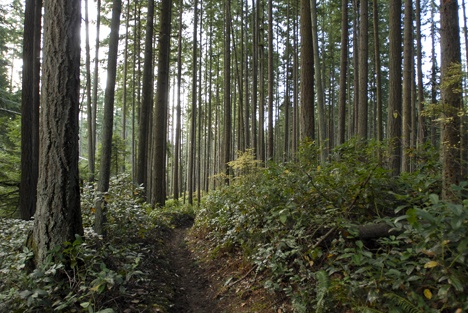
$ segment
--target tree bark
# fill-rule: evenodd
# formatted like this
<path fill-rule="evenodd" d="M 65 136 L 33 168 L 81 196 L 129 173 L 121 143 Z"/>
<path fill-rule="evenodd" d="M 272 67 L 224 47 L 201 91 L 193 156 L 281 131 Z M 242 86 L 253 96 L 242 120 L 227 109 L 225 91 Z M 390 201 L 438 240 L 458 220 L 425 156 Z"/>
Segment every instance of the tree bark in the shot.
<path fill-rule="evenodd" d="M 79 131 L 78 116 L 79 112 L 80 66 L 80 41 L 81 1 L 45 1 L 42 91 L 40 123 L 40 147 L 37 212 L 35 218 L 33 237 L 33 250 L 35 254 L 36 265 L 41 265 L 45 260 L 48 252 L 56 246 L 75 239 L 75 234 L 83 235 L 80 205 L 80 195 L 78 165 L 78 135 Z"/>
<path fill-rule="evenodd" d="M 300 139 L 303 140 L 307 138 L 310 140 L 315 140 L 315 134 L 314 93 L 314 68 L 312 32 L 311 11 L 310 0 L 301 0 L 301 21 L 300 25 L 301 45 L 301 58 L 300 89 L 301 100 L 300 98 L 301 112 L 301 122 Z"/>
<path fill-rule="evenodd" d="M 169 86 L 170 45 L 172 6 L 172 0 L 162 0 L 161 5 L 161 13 L 160 24 L 158 68 L 157 80 L 156 103 L 153 128 L 154 144 L 153 168 L 154 174 L 152 187 L 153 193 L 152 204 L 158 206 L 164 206 L 166 197 L 165 192 L 165 169 L 166 151 L 165 147 L 166 137 L 167 111 Z"/>
<path fill-rule="evenodd" d="M 23 43 L 23 63 L 22 86 L 21 121 L 21 171 L 20 194 L 20 215 L 22 219 L 29 220 L 34 214 L 36 210 L 37 195 L 36 192 L 38 179 L 39 145 L 39 102 L 40 93 L 39 89 L 40 81 L 40 50 L 41 28 L 42 1 L 38 0 L 28 0 L 26 3 L 25 13 Z"/>
<path fill-rule="evenodd" d="M 346 125 L 345 121 L 346 117 L 346 97 L 348 61 L 348 38 L 349 34 L 348 29 L 348 0 L 342 0 L 342 13 L 341 36 L 341 43 L 340 78 L 340 84 L 338 112 L 338 144 L 340 145 L 345 142 L 345 135 Z"/>
<path fill-rule="evenodd" d="M 149 139 L 149 130 L 150 126 L 149 121 L 149 117 L 153 103 L 153 40 L 154 18 L 154 0 L 148 0 L 148 8 L 146 29 L 145 46 L 144 60 L 143 79 L 142 100 L 140 112 L 139 139 L 138 143 L 137 174 L 137 183 L 146 187 L 147 179 L 147 167 L 149 155 L 148 145 Z M 146 198 L 144 194 L 142 198 Z"/>
<path fill-rule="evenodd" d="M 231 105 L 231 75 L 230 70 L 231 56 L 230 52 L 231 44 L 231 1 L 227 0 L 225 4 L 225 35 L 224 58 L 224 167 L 226 176 L 225 183 L 229 185 L 230 168 L 228 164 L 231 160 L 231 144 L 232 136 L 231 132 L 232 128 Z"/>
<path fill-rule="evenodd" d="M 409 154 L 411 134 L 411 102 L 412 88 L 411 80 L 413 52 L 412 54 L 413 47 L 412 28 L 412 0 L 405 0 L 404 17 L 404 50 L 403 54 L 404 58 L 403 71 L 403 103 L 402 126 L 402 150 L 403 148 L 401 163 L 402 168 L 401 169 L 402 172 L 408 172 L 410 169 L 410 165 Z"/>
<path fill-rule="evenodd" d="M 368 78 L 368 0 L 360 0 L 360 11 L 359 16 L 360 16 L 359 39 L 359 83 L 358 116 L 357 133 L 360 138 L 365 140 L 367 139 L 368 125 L 368 96 L 367 92 Z"/>
<path fill-rule="evenodd" d="M 274 149 L 273 145 L 274 141 L 273 122 L 273 114 L 274 75 L 273 55 L 274 51 L 273 44 L 273 5 L 272 0 L 268 0 L 268 136 L 267 153 L 266 160 L 273 160 L 273 155 Z"/>
<path fill-rule="evenodd" d="M 326 145 L 327 137 L 326 131 L 325 112 L 324 96 L 321 66 L 318 45 L 317 7 L 316 0 L 310 0 L 311 14 L 312 29 L 313 47 L 314 65 L 315 73 L 315 83 L 317 87 L 317 100 L 318 114 L 319 126 L 320 148 L 320 162 L 323 166 L 325 164 L 328 156 L 328 150 Z"/>
<path fill-rule="evenodd" d="M 441 0 L 440 7 L 441 26 L 440 31 L 441 40 L 440 44 L 441 50 L 441 96 L 442 110 L 441 133 L 441 150 L 442 172 L 442 198 L 448 200 L 457 200 L 457 195 L 452 189 L 452 185 L 458 185 L 461 178 L 460 171 L 461 169 L 459 153 L 460 147 L 460 119 L 459 114 L 462 102 L 461 83 L 462 72 L 461 65 L 461 49 L 459 29 L 458 8 L 458 0 L 453 0 L 449 1 Z"/>
<path fill-rule="evenodd" d="M 401 129 L 402 123 L 401 119 L 402 97 L 401 58 L 401 0 L 390 1 L 389 34 L 389 85 L 388 120 L 389 155 L 390 163 L 390 167 L 394 176 L 399 176 L 401 169 Z"/>
<path fill-rule="evenodd" d="M 95 204 L 96 212 L 94 230 L 100 235 L 106 235 L 105 227 L 107 221 L 106 217 L 107 211 L 104 194 L 108 191 L 109 187 L 111 164 L 112 142 L 113 131 L 114 109 L 115 90 L 118 48 L 120 20 L 121 8 L 122 7 L 121 0 L 114 0 L 112 8 L 111 30 L 109 46 L 107 73 L 107 81 L 104 102 L 104 111 L 102 135 L 102 144 L 100 166 L 97 189 L 99 193 Z"/>

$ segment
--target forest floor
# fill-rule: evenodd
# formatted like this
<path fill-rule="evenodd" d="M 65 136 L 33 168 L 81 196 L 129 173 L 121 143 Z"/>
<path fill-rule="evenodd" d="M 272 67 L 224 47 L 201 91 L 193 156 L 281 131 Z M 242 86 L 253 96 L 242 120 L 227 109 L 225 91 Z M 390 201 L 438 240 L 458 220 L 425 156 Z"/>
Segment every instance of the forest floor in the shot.
<path fill-rule="evenodd" d="M 208 248 L 208 243 L 198 238 L 195 233 L 187 226 L 175 228 L 166 240 L 166 254 L 173 278 L 171 283 L 174 294 L 171 301 L 173 302 L 169 311 L 173 313 L 249 313 L 283 312 L 274 308 L 278 303 L 259 283 L 258 276 L 255 272 L 255 268 L 251 268 L 239 258 L 234 258 L 221 255 L 215 258 L 209 257 Z"/>

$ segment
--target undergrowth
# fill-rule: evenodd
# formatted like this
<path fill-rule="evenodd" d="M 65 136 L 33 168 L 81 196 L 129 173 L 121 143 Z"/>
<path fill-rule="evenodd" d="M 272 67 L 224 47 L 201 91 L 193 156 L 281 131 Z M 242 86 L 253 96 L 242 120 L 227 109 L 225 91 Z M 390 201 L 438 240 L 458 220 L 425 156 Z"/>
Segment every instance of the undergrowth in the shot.
<path fill-rule="evenodd" d="M 231 184 L 209 194 L 198 212 L 195 231 L 211 243 L 212 258 L 224 253 L 239 252 L 260 272 L 266 273 L 265 287 L 288 298 L 293 312 L 461 312 L 468 309 L 466 258 L 468 254 L 468 200 L 455 204 L 442 201 L 437 196 L 440 190 L 439 165 L 430 151 L 414 156 L 415 171 L 395 179 L 379 160 L 385 158 L 385 149 L 378 143 L 363 144 L 355 140 L 334 149 L 329 163 L 323 167 L 317 163 L 318 155 L 314 142 L 304 143 L 296 161 L 281 165 L 271 163 L 265 168 L 258 167 L 251 152 L 244 154 L 230 165 L 236 172 Z M 371 223 L 391 225 L 395 232 L 391 235 L 367 239 L 360 239 L 357 226 Z"/>
<path fill-rule="evenodd" d="M 109 208 L 108 219 L 108 236 L 104 239 L 93 232 L 94 212 L 93 203 L 96 195 L 91 185 L 85 186 L 82 193 L 82 210 L 85 229 L 85 239 L 77 236 L 73 242 L 67 242 L 51 251 L 45 264 L 39 268 L 33 269 L 30 265 L 33 256 L 31 251 L 25 246 L 27 235 L 32 227 L 32 223 L 14 219 L 0 219 L 0 312 L 139 312 L 151 308 L 166 313 L 171 303 L 170 274 L 166 273 L 168 266 L 164 258 L 163 241 L 172 225 L 179 223 L 183 216 L 189 219 L 193 216 L 189 209 L 176 211 L 174 207 L 154 210 L 138 198 L 139 189 L 134 187 L 126 175 L 112 178 L 110 189 L 106 196 Z"/>

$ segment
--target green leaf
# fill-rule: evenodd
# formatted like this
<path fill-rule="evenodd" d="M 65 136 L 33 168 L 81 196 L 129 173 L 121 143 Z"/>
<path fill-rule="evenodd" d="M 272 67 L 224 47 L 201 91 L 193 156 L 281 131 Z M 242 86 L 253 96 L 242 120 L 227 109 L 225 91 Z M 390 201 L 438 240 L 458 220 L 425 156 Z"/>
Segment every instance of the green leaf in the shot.
<path fill-rule="evenodd" d="M 95 312 L 97 313 L 115 313 L 115 311 L 111 308 L 106 308 L 106 309 Z"/>
<path fill-rule="evenodd" d="M 464 289 L 463 285 L 459 279 L 455 274 L 452 274 L 449 278 L 449 282 L 457 291 L 462 292 Z"/>
<path fill-rule="evenodd" d="M 430 194 L 429 197 L 430 201 L 435 205 L 439 203 L 439 196 L 436 194 Z"/>

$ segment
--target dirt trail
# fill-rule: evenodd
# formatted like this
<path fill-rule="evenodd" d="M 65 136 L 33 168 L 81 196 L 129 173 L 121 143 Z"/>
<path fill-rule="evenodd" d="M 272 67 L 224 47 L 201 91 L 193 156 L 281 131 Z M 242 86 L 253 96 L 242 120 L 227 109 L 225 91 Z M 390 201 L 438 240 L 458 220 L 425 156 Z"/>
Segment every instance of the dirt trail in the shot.
<path fill-rule="evenodd" d="M 185 239 L 188 228 L 175 228 L 168 243 L 168 257 L 174 272 L 174 279 L 173 283 L 175 288 L 174 306 L 171 309 L 171 313 L 218 313 L 223 311 L 219 309 L 215 296 L 215 292 L 208 279 L 209 275 L 196 261 L 186 244 Z"/>

